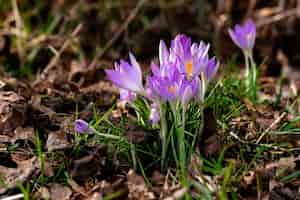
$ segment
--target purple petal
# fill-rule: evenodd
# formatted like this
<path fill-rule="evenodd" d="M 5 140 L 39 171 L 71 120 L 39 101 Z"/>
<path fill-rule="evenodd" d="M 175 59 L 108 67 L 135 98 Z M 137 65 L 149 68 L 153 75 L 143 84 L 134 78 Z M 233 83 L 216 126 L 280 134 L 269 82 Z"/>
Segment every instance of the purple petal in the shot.
<path fill-rule="evenodd" d="M 159 122 L 160 118 L 160 114 L 159 109 L 157 104 L 154 103 L 152 104 L 151 105 L 149 120 L 152 124 L 157 124 Z"/>
<path fill-rule="evenodd" d="M 138 82 L 142 82 L 142 72 L 140 66 L 137 61 L 135 57 L 134 58 L 133 54 L 129 53 L 129 56 L 132 67 L 135 71 L 135 75 L 137 76 L 137 80 Z"/>
<path fill-rule="evenodd" d="M 158 66 L 154 63 L 152 61 L 151 65 L 151 69 L 154 76 L 159 76 L 160 74 L 160 70 Z"/>
<path fill-rule="evenodd" d="M 121 88 L 119 89 L 120 93 L 120 100 L 122 101 L 133 102 L 136 98 L 136 93 L 133 92 L 128 90 L 122 89 Z"/>
<path fill-rule="evenodd" d="M 211 58 L 208 62 L 206 73 L 206 78 L 209 80 L 211 80 L 212 77 L 215 76 L 215 75 L 217 71 L 219 66 L 219 63 L 215 58 L 214 56 L 213 58 Z"/>
<path fill-rule="evenodd" d="M 143 92 L 144 88 L 143 89 L 142 78 L 142 73 L 140 67 L 135 58 L 132 54 L 129 54 L 131 65 L 127 62 L 124 60 L 120 59 L 120 64 L 116 63 L 115 64 L 115 70 L 105 70 L 109 80 L 111 80 L 117 87 L 131 91 L 135 93 Z"/>
<path fill-rule="evenodd" d="M 92 128 L 88 126 L 90 125 L 85 121 L 81 119 L 79 119 L 75 121 L 75 131 L 79 133 L 86 133 L 91 134 L 95 132 L 96 131 Z"/>
<path fill-rule="evenodd" d="M 166 45 L 163 40 L 161 40 L 159 46 L 159 60 L 161 65 L 167 64 L 168 62 L 169 57 L 169 53 L 167 49 Z"/>
<path fill-rule="evenodd" d="M 185 88 L 181 98 L 181 101 L 183 105 L 187 105 L 193 96 L 193 94 L 191 86 L 189 86 L 185 87 Z"/>
<path fill-rule="evenodd" d="M 243 24 L 245 25 L 236 25 L 234 28 L 234 30 L 230 29 L 228 31 L 231 38 L 236 45 L 244 51 L 250 51 L 253 49 L 255 41 L 256 33 L 256 28 L 254 22 L 250 19 Z"/>

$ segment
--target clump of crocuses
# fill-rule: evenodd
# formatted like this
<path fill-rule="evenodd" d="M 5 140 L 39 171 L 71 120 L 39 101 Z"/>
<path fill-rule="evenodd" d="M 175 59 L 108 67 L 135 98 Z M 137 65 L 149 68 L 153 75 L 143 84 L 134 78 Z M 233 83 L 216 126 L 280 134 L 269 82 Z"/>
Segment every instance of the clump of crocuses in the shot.
<path fill-rule="evenodd" d="M 152 74 L 147 76 L 143 79 L 141 67 L 134 56 L 130 52 L 129 57 L 129 62 L 121 59 L 119 63 L 115 63 L 115 69 L 106 69 L 107 76 L 120 91 L 120 99 L 125 100 L 130 104 L 134 105 L 135 100 L 141 98 L 148 103 L 144 105 L 149 105 L 149 111 L 148 122 L 160 129 L 161 149 L 161 166 L 164 167 L 173 151 L 176 162 L 180 164 L 182 168 L 186 168 L 186 162 L 189 157 L 187 155 L 190 149 L 194 147 L 195 141 L 201 131 L 202 123 L 202 105 L 205 98 L 205 94 L 208 83 L 215 75 L 219 67 L 219 63 L 215 57 L 209 57 L 208 53 L 210 45 L 201 41 L 200 43 L 192 42 L 190 38 L 183 34 L 178 34 L 168 48 L 164 41 L 160 41 L 158 55 L 159 59 L 159 63 L 151 63 Z M 193 139 L 187 142 L 187 134 L 191 131 L 187 127 L 187 122 L 191 116 L 187 114 L 190 108 L 197 106 L 199 113 L 196 126 L 198 130 L 193 129 Z M 145 84 L 142 83 L 145 79 Z"/>
<path fill-rule="evenodd" d="M 249 94 L 250 97 L 254 100 L 256 97 L 256 86 L 257 72 L 256 65 L 253 58 L 253 50 L 255 42 L 256 34 L 256 27 L 254 23 L 251 19 L 249 19 L 242 25 L 236 25 L 233 30 L 229 28 L 229 34 L 234 43 L 241 49 L 244 55 L 246 68 L 245 76 L 246 80 L 246 86 L 248 90 Z"/>

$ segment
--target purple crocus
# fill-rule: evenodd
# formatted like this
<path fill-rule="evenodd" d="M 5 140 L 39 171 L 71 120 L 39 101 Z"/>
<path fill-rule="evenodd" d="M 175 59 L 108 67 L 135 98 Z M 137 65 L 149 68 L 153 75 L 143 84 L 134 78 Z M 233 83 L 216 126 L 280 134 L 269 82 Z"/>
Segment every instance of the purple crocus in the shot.
<path fill-rule="evenodd" d="M 205 78 L 209 81 L 211 80 L 213 76 L 215 76 L 216 73 L 219 67 L 219 63 L 214 56 L 213 58 L 209 59 L 206 67 L 204 71 Z"/>
<path fill-rule="evenodd" d="M 149 90 L 151 95 L 150 95 L 153 99 L 157 99 L 165 101 L 174 101 L 178 97 L 180 85 L 181 77 L 181 76 L 175 65 L 169 65 L 161 66 L 159 69 L 156 65 L 152 65 L 152 69 L 153 75 L 149 77 L 148 77 L 147 81 Z M 165 73 L 164 74 L 165 69 L 164 68 L 170 69 Z"/>
<path fill-rule="evenodd" d="M 198 43 L 200 44 L 195 43 L 191 43 L 191 39 L 185 35 L 183 34 L 179 34 L 171 43 L 170 53 L 170 57 L 174 57 L 178 59 L 179 64 L 177 64 L 178 70 L 182 73 L 186 75 L 190 80 L 194 77 L 199 75 L 204 69 L 207 64 L 208 60 L 208 55 L 209 45 L 207 45 L 203 42 Z"/>
<path fill-rule="evenodd" d="M 142 74 L 140 66 L 133 55 L 130 52 L 129 56 L 131 64 L 123 60 L 120 61 L 120 63 L 115 63 L 115 70 L 105 70 L 106 73 L 108 77 L 117 87 L 130 91 L 137 93 L 143 93 L 144 90 L 142 82 Z"/>
<path fill-rule="evenodd" d="M 125 89 L 120 88 L 119 90 L 120 92 L 120 99 L 121 101 L 132 102 L 136 99 L 136 93 L 133 92 Z"/>
<path fill-rule="evenodd" d="M 75 131 L 79 133 L 86 133 L 91 134 L 95 132 L 95 131 L 92 127 L 91 128 L 87 122 L 81 119 L 77 119 L 75 122 Z"/>
<path fill-rule="evenodd" d="M 254 23 L 251 19 L 248 19 L 244 25 L 236 25 L 234 28 L 234 30 L 230 29 L 228 30 L 230 36 L 233 41 L 239 48 L 243 50 L 243 52 L 248 54 L 251 53 L 254 46 L 256 34 L 256 27 Z"/>
<path fill-rule="evenodd" d="M 199 88 L 201 87 L 201 83 L 198 77 L 196 77 L 192 80 L 191 81 L 184 77 L 181 82 L 179 92 L 179 97 L 182 104 L 182 105 L 186 106 L 190 101 L 193 97 L 198 97 Z"/>
<path fill-rule="evenodd" d="M 160 118 L 160 114 L 158 105 L 156 103 L 152 103 L 151 106 L 149 120 L 151 123 L 152 124 L 157 124 L 159 122 Z"/>

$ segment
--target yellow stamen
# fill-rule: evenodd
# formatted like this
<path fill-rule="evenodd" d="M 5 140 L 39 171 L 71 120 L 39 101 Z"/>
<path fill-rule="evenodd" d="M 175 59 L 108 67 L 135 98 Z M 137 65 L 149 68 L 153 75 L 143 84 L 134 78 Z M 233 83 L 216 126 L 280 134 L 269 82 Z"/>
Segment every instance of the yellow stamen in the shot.
<path fill-rule="evenodd" d="M 187 62 L 185 68 L 186 66 L 186 72 L 188 76 L 192 76 L 193 70 L 193 62 L 191 61 L 189 61 Z"/>
<path fill-rule="evenodd" d="M 170 93 L 173 94 L 175 93 L 175 88 L 172 84 L 169 88 Z"/>

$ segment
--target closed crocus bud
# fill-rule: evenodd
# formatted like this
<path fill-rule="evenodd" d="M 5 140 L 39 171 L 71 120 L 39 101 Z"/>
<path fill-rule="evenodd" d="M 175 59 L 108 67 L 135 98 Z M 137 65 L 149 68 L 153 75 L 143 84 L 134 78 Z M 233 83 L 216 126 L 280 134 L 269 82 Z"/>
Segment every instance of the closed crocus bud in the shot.
<path fill-rule="evenodd" d="M 151 123 L 152 124 L 157 124 L 159 122 L 160 118 L 160 114 L 159 109 L 157 104 L 154 103 L 152 104 L 151 105 L 149 120 Z"/>
<path fill-rule="evenodd" d="M 219 60 L 218 62 L 214 56 L 213 58 L 212 58 L 209 60 L 204 72 L 205 78 L 209 81 L 214 77 L 218 69 L 220 64 L 219 65 Z"/>
<path fill-rule="evenodd" d="M 92 128 L 91 128 L 87 122 L 81 119 L 79 119 L 75 121 L 75 131 L 79 133 L 85 133 L 92 134 L 96 131 Z"/>
<path fill-rule="evenodd" d="M 254 46 L 256 34 L 256 27 L 254 23 L 250 18 L 249 20 L 247 20 L 245 24 L 241 25 L 236 25 L 233 30 L 231 29 L 229 29 L 229 34 L 234 43 L 243 51 L 248 54 L 251 53 Z"/>

